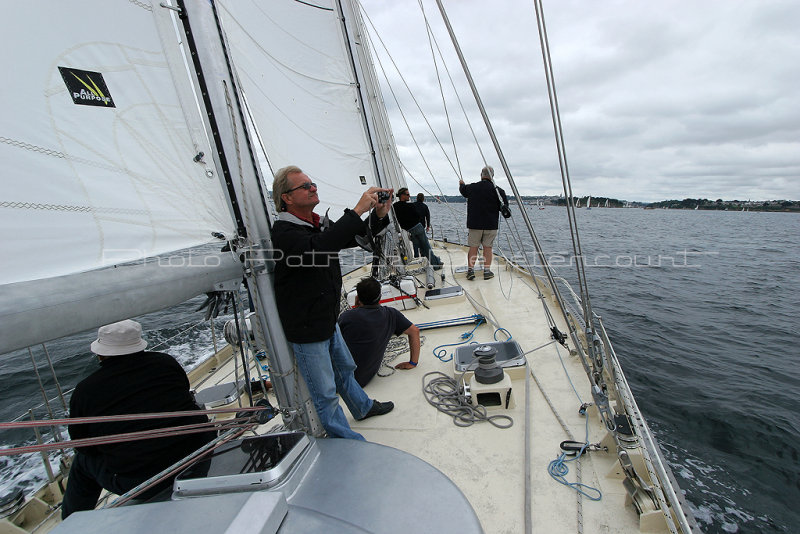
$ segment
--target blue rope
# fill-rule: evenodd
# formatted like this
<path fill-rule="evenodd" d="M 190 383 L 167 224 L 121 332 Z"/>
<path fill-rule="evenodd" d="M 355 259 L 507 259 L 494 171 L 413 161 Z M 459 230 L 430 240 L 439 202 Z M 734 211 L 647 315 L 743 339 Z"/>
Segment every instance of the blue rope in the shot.
<path fill-rule="evenodd" d="M 562 452 L 559 457 L 548 464 L 548 472 L 553 479 L 559 483 L 573 489 L 593 501 L 597 501 L 601 500 L 602 494 L 600 490 L 591 486 L 581 483 L 567 481 L 566 476 L 569 472 L 569 467 L 566 463 L 577 461 L 582 455 L 589 445 L 588 438 L 588 416 L 585 423 L 586 438 L 583 445 L 574 458 L 566 459 L 567 455 L 566 452 Z M 596 492 L 596 494 L 591 494 L 587 492 Z"/>
<path fill-rule="evenodd" d="M 495 340 L 496 341 L 500 341 L 497 339 L 497 335 L 499 332 L 503 332 L 508 336 L 506 340 L 506 341 L 510 341 L 513 337 L 509 331 L 504 328 L 501 327 L 496 330 L 495 331 L 493 336 Z"/>
<path fill-rule="evenodd" d="M 448 352 L 444 347 L 458 346 L 470 342 L 474 336 L 475 330 L 482 324 L 486 322 L 483 316 L 480 315 L 475 326 L 471 331 L 460 334 L 462 341 L 456 343 L 439 345 L 432 350 L 434 356 L 443 362 L 447 362 L 453 360 L 453 354 Z"/>

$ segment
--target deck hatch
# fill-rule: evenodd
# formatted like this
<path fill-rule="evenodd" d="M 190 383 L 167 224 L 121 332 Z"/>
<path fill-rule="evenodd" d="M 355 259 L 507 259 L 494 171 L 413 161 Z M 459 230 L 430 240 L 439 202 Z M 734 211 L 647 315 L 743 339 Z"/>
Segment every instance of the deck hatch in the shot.
<path fill-rule="evenodd" d="M 235 440 L 221 447 L 209 457 L 194 464 L 179 474 L 174 483 L 174 494 L 178 497 L 242 491 L 251 491 L 270 488 L 284 480 L 292 467 L 312 443 L 305 434 L 298 432 L 290 432 Z"/>

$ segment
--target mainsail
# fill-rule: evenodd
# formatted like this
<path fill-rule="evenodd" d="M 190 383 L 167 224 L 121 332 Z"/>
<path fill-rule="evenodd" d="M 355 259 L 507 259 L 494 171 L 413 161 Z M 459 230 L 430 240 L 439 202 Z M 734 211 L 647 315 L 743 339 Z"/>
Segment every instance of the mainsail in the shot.
<path fill-rule="evenodd" d="M 213 288 L 213 283 L 236 273 L 231 260 L 166 262 L 150 261 L 131 274 L 122 264 L 220 241 L 211 234 L 232 236 L 236 230 L 209 148 L 189 76 L 176 74 L 186 69 L 171 18 L 140 2 L 126 2 L 107 10 L 104 2 L 94 2 L 93 8 L 79 9 L 62 2 L 48 4 L 47 17 L 60 22 L 49 25 L 45 35 L 34 30 L 42 23 L 41 6 L 21 5 L 0 23 L 7 52 L 0 61 L 10 80 L 2 86 L 3 120 L 0 130 L 0 155 L 4 164 L 0 222 L 5 232 L 0 247 L 4 265 L 0 273 L 0 321 L 3 325 L 0 353 L 19 347 L 19 343 L 35 343 L 152 310 L 154 305 L 174 304 Z M 177 274 L 186 267 L 201 283 L 182 288 L 162 285 L 167 279 L 185 278 Z M 113 286 L 134 290 L 140 296 L 122 299 Z M 75 314 L 67 310 L 91 303 L 93 314 Z M 144 271 L 157 271 L 162 283 L 146 286 L 155 278 Z M 209 277 L 200 273 L 217 270 L 221 273 Z M 108 23 L 110 17 L 125 23 Z"/>
<path fill-rule="evenodd" d="M 136 2 L 124 3 L 109 11 L 96 2 L 95 9 L 78 9 L 58 1 L 47 5 L 47 17 L 60 22 L 49 26 L 45 36 L 35 30 L 42 20 L 41 6 L 22 4 L 0 24 L 7 50 L 0 62 L 9 79 L 0 89 L 4 105 L 0 141 L 0 156 L 5 164 L 0 212 L 0 223 L 5 232 L 0 249 L 4 264 L 0 277 L 0 284 L 39 279 L 85 271 L 212 242 L 212 231 L 230 235 L 234 227 L 214 169 L 205 163 L 210 152 L 205 139 L 188 122 L 177 95 L 191 86 L 180 87 L 171 73 L 150 6 Z M 124 19 L 126 24 L 107 24 L 107 18 Z M 13 50 L 24 51 L 24 61 Z"/>

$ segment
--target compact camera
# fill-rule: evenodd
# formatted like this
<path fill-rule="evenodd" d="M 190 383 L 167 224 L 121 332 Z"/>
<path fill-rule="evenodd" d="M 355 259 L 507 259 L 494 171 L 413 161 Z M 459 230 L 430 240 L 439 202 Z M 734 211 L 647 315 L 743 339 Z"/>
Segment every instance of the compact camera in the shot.
<path fill-rule="evenodd" d="M 383 191 L 378 191 L 377 193 L 378 203 L 382 204 L 388 201 L 391 195 L 387 192 Z"/>

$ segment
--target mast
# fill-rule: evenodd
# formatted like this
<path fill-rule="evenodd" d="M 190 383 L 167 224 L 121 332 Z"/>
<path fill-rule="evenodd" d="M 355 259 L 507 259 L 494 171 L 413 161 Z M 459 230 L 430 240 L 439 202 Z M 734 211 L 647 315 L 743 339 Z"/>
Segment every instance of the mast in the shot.
<path fill-rule="evenodd" d="M 318 420 L 304 382 L 296 377 L 292 350 L 284 334 L 277 311 L 273 286 L 274 264 L 272 260 L 268 203 L 261 182 L 242 108 L 237 84 L 227 51 L 226 42 L 213 4 L 204 2 L 188 2 L 177 0 L 180 20 L 192 62 L 192 71 L 206 113 L 207 123 L 215 148 L 214 158 L 218 169 L 227 169 L 226 173 L 220 176 L 223 188 L 230 193 L 232 207 L 238 206 L 246 235 L 238 235 L 237 245 L 256 311 L 255 331 L 257 345 L 266 349 L 271 371 L 272 380 L 285 423 L 288 427 L 305 429 L 315 435 L 322 435 L 323 430 Z M 202 34 L 205 38 L 194 40 L 194 32 Z"/>

